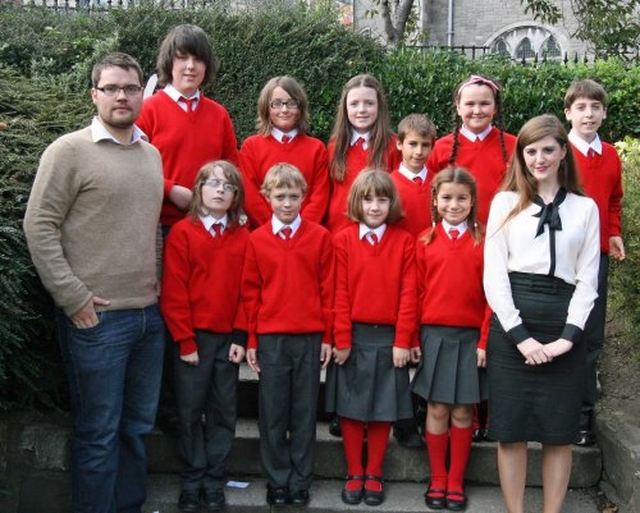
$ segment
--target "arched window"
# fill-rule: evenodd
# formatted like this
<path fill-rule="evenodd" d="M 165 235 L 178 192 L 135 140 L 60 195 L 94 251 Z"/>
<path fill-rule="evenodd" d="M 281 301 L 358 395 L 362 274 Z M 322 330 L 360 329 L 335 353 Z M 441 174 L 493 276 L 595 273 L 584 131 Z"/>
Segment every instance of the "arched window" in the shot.
<path fill-rule="evenodd" d="M 554 58 L 561 57 L 562 53 L 560 49 L 559 45 L 555 37 L 551 36 L 543 43 L 541 50 L 542 55 L 548 58 Z"/>
<path fill-rule="evenodd" d="M 498 39 L 494 44 L 492 48 L 492 53 L 498 54 L 502 56 L 510 56 L 511 54 L 510 50 L 506 42 L 502 39 Z"/>
<path fill-rule="evenodd" d="M 516 59 L 529 59 L 534 57 L 535 55 L 530 39 L 526 36 L 518 45 L 516 49 Z"/>

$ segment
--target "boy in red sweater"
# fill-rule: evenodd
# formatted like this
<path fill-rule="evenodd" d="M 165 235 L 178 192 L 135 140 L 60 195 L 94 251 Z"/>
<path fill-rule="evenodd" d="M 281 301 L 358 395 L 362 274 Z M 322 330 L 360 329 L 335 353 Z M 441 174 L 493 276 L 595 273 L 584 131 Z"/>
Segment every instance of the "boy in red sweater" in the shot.
<path fill-rule="evenodd" d="M 247 314 L 248 334 L 247 359 L 249 366 L 260 376 L 259 405 L 260 448 L 263 467 L 268 477 L 267 504 L 275 506 L 293 505 L 300 506 L 308 504 L 315 458 L 316 415 L 321 366 L 326 367 L 331 356 L 332 311 L 334 290 L 333 263 L 333 249 L 330 234 L 324 227 L 301 218 L 300 210 L 308 187 L 303 176 L 293 165 L 281 163 L 274 166 L 267 172 L 261 190 L 273 210 L 272 219 L 254 231 L 249 238 L 242 283 L 242 297 Z"/>
<path fill-rule="evenodd" d="M 580 423 L 580 431 L 575 441 L 577 445 L 591 445 L 596 441 L 592 430 L 593 412 L 597 392 L 596 362 L 602 348 L 604 337 L 609 259 L 609 255 L 619 260 L 625 259 L 625 252 L 621 229 L 621 201 L 623 194 L 621 179 L 621 161 L 613 145 L 601 141 L 597 132 L 606 116 L 608 99 L 605 89 L 598 83 L 588 78 L 572 82 L 565 96 L 565 116 L 572 126 L 569 137 L 584 190 L 597 204 L 600 216 L 600 231 L 601 253 L 598 281 L 598 295 L 584 330 L 584 337 L 587 348 L 587 376 Z"/>

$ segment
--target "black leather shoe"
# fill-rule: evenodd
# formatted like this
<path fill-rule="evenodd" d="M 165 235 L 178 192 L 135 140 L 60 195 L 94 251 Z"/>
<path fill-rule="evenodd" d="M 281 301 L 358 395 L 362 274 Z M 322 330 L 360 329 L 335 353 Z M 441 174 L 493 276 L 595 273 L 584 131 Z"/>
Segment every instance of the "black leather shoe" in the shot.
<path fill-rule="evenodd" d="M 193 513 L 197 512 L 200 506 L 200 497 L 199 490 L 182 490 L 180 494 L 178 503 L 178 507 L 182 513 Z"/>
<path fill-rule="evenodd" d="M 393 430 L 393 435 L 401 446 L 409 448 L 416 448 L 420 449 L 425 448 L 425 442 L 419 433 L 416 425 L 413 422 L 407 425 L 395 423 Z"/>
<path fill-rule="evenodd" d="M 304 489 L 290 493 L 288 499 L 289 504 L 296 506 L 305 506 L 309 504 L 310 498 L 308 490 Z"/>
<path fill-rule="evenodd" d="M 467 500 L 466 496 L 463 492 L 453 491 L 447 491 L 446 496 L 446 508 L 451 511 L 462 511 L 466 508 L 467 504 Z"/>
<path fill-rule="evenodd" d="M 595 444 L 595 436 L 592 430 L 581 430 L 578 434 L 574 440 L 574 444 L 578 446 L 590 446 Z"/>
<path fill-rule="evenodd" d="M 384 500 L 384 496 L 383 481 L 380 476 L 368 475 L 366 478 L 363 498 L 365 503 L 370 506 L 377 506 L 381 504 Z M 375 481 L 379 482 L 381 487 L 380 491 L 376 490 L 370 490 L 366 488 L 366 481 Z"/>
<path fill-rule="evenodd" d="M 446 490 L 442 489 L 432 489 L 430 486 L 425 494 L 425 503 L 427 507 L 431 509 L 436 510 L 444 509 L 446 505 Z"/>
<path fill-rule="evenodd" d="M 268 504 L 277 507 L 287 506 L 288 497 L 289 493 L 287 487 L 281 487 L 275 488 L 268 485 L 266 500 Z"/>
<path fill-rule="evenodd" d="M 223 490 L 208 490 L 204 492 L 204 503 L 209 511 L 219 511 L 223 509 L 226 503 L 224 492 Z"/>
<path fill-rule="evenodd" d="M 333 436 L 337 437 L 341 437 L 342 435 L 341 429 L 340 422 L 338 415 L 334 415 L 329 425 L 329 433 Z"/>
<path fill-rule="evenodd" d="M 478 443 L 483 441 L 484 439 L 484 430 L 479 428 L 478 429 L 474 429 L 472 433 L 472 442 Z"/>
<path fill-rule="evenodd" d="M 355 505 L 359 504 L 362 500 L 364 491 L 362 486 L 364 482 L 365 477 L 360 475 L 356 475 L 352 476 L 347 476 L 345 486 L 342 490 L 341 495 L 342 501 L 346 504 L 351 505 Z M 355 481 L 360 481 L 360 488 L 356 490 L 347 490 L 347 485 L 349 481 Z"/>

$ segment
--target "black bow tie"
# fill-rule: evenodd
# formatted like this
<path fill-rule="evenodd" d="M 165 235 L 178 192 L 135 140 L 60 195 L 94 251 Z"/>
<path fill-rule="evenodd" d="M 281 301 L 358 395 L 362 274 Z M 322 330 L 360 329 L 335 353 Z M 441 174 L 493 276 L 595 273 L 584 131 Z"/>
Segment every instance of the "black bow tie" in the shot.
<path fill-rule="evenodd" d="M 559 213 L 558 206 L 563 202 L 566 197 L 566 192 L 564 189 L 560 189 L 551 203 L 545 204 L 541 197 L 537 195 L 534 197 L 533 202 L 542 208 L 538 213 L 532 216 L 540 219 L 538 225 L 535 237 L 536 237 L 544 233 L 544 225 L 548 224 L 550 230 L 562 230 L 562 223 Z"/>

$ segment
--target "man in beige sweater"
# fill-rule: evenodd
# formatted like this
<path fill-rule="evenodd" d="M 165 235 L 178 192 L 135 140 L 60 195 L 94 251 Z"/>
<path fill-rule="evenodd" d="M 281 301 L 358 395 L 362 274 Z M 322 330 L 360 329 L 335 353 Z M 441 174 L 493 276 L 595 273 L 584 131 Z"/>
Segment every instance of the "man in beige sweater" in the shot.
<path fill-rule="evenodd" d="M 143 436 L 153 428 L 157 406 L 164 345 L 164 328 L 157 304 L 156 262 L 156 234 L 163 193 L 163 178 L 160 154 L 146 140 L 144 135 L 134 124 L 142 103 L 142 72 L 137 62 L 126 54 L 116 53 L 105 56 L 93 67 L 91 97 L 98 111 L 90 126 L 58 138 L 43 153 L 26 211 L 24 228 L 31 256 L 41 279 L 57 305 L 56 330 L 69 383 L 74 431 L 72 451 L 72 497 L 74 513 L 139 513 L 146 496 L 146 457 Z"/>

